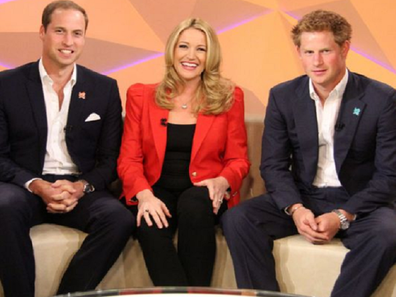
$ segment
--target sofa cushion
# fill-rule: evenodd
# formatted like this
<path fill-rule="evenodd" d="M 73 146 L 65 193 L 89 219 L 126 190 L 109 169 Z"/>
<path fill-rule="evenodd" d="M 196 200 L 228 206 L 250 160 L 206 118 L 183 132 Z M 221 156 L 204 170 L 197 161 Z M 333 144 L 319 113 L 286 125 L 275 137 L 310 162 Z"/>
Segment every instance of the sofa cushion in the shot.
<path fill-rule="evenodd" d="M 298 235 L 291 236 L 274 241 L 274 254 L 277 264 L 276 271 L 278 281 L 282 291 L 292 293 L 310 296 L 324 297 L 330 296 L 331 290 L 340 272 L 341 264 L 348 250 L 343 245 L 339 239 L 333 239 L 329 244 L 319 245 L 314 245 L 305 240 L 302 236 Z M 396 267 L 395 265 L 372 297 L 396 297 Z"/>

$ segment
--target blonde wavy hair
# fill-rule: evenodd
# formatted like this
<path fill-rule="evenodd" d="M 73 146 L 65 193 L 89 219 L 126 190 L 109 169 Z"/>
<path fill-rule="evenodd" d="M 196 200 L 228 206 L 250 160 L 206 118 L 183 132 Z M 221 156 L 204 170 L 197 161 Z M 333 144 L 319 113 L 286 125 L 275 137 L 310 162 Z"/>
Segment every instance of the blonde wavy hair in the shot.
<path fill-rule="evenodd" d="M 201 19 L 197 18 L 191 18 L 183 21 L 175 28 L 168 38 L 165 50 L 165 73 L 164 77 L 158 86 L 156 92 L 156 104 L 162 108 L 171 110 L 175 107 L 171 99 L 179 95 L 179 86 L 183 87 L 185 83 L 175 70 L 174 65 L 174 51 L 180 35 L 185 29 L 193 28 L 201 31 L 205 34 L 207 46 L 205 68 L 201 75 L 201 81 L 196 93 L 196 96 L 192 108 L 192 112 L 196 114 L 200 112 L 204 114 L 211 114 L 215 115 L 225 112 L 231 107 L 233 100 L 234 84 L 229 80 L 222 77 L 220 73 L 221 55 L 220 43 L 215 32 L 208 23 Z"/>

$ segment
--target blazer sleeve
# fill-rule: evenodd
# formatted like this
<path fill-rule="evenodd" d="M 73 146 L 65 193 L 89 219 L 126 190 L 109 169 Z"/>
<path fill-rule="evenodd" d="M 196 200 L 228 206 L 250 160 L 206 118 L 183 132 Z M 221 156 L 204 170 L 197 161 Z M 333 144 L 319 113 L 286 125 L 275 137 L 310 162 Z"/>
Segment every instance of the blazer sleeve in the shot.
<path fill-rule="evenodd" d="M 228 121 L 227 141 L 224 153 L 223 162 L 224 160 L 224 167 L 219 175 L 227 179 L 230 185 L 232 195 L 235 195 L 239 190 L 243 180 L 246 176 L 250 168 L 250 164 L 247 153 L 247 137 L 244 116 L 244 95 L 242 90 L 238 87 L 236 87 L 234 93 L 234 102 L 231 108 L 227 113 Z"/>
<path fill-rule="evenodd" d="M 123 184 L 123 193 L 127 201 L 136 196 L 137 193 L 145 189 L 152 189 L 144 174 L 144 168 L 143 164 L 144 158 L 144 153 L 142 147 L 142 138 L 141 134 L 142 116 L 144 100 L 144 90 L 145 86 L 142 84 L 135 84 L 130 87 L 127 92 L 126 111 L 126 115 L 124 123 L 124 129 L 121 146 L 120 155 L 118 161 L 118 174 Z"/>
<path fill-rule="evenodd" d="M 260 169 L 261 175 L 265 182 L 267 191 L 272 197 L 279 209 L 283 209 L 295 203 L 302 203 L 301 196 L 293 177 L 290 168 L 291 164 L 292 148 L 289 137 L 285 116 L 278 104 L 273 90 L 271 89 L 264 123 L 265 125 L 262 141 L 262 155 Z"/>
<path fill-rule="evenodd" d="M 9 122 L 10 112 L 6 105 L 6 98 L 10 103 L 9 98 L 10 90 L 17 87 L 15 83 L 5 86 L 3 82 L 5 76 L 8 75 L 9 71 L 3 71 L 0 75 L 0 181 L 5 182 L 10 182 L 18 185 L 24 188 L 24 184 L 29 180 L 39 176 L 32 171 L 31 171 L 24 168 L 12 160 L 11 144 L 10 137 L 10 127 Z M 34 145 L 36 140 L 28 139 L 29 144 Z M 11 82 L 9 78 L 7 82 Z M 14 79 L 12 82 L 18 81 Z M 17 85 L 18 89 L 21 86 Z M 20 113 L 16 114 L 20 116 Z"/>

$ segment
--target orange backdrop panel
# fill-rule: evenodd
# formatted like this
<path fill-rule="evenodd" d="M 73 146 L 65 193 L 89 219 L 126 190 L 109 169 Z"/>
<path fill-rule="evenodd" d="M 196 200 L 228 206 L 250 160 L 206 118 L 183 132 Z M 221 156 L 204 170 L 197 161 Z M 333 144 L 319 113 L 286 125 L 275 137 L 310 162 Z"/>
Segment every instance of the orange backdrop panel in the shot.
<path fill-rule="evenodd" d="M 117 79 L 123 101 L 128 87 L 135 82 L 151 83 L 159 81 L 163 74 L 163 51 L 167 37 L 174 26 L 182 20 L 191 16 L 204 18 L 218 31 L 223 51 L 223 74 L 233 80 L 246 91 L 246 116 L 260 118 L 264 116 L 269 89 L 274 85 L 303 73 L 293 45 L 290 39 L 290 29 L 304 13 L 320 8 L 333 10 L 345 16 L 353 26 L 352 49 L 348 58 L 348 66 L 350 70 L 361 73 L 396 87 L 396 31 L 394 21 L 396 6 L 393 0 L 374 1 L 370 0 L 298 0 L 160 0 L 75 0 L 87 10 L 90 20 L 85 51 L 79 62 L 84 65 Z M 38 36 L 42 10 L 50 1 L 46 0 L 0 0 L 0 71 L 18 66 L 24 63 L 39 59 L 41 52 L 41 45 Z"/>

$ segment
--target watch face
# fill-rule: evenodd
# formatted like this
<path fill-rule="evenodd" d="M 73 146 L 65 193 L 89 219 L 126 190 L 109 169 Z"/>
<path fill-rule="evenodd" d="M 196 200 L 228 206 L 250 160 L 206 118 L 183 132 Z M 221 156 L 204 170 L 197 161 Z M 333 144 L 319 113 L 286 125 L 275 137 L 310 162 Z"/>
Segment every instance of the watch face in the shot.
<path fill-rule="evenodd" d="M 92 185 L 88 183 L 86 184 L 85 184 L 83 192 L 87 194 L 87 193 L 91 193 L 95 190 L 93 186 L 94 185 Z"/>
<path fill-rule="evenodd" d="M 339 210 L 335 209 L 332 212 L 336 213 L 340 220 L 340 228 L 341 230 L 345 230 L 349 228 L 350 224 L 350 223 L 345 216 L 345 215 L 342 214 Z"/>
<path fill-rule="evenodd" d="M 342 222 L 341 225 L 341 229 L 344 230 L 348 229 L 350 225 L 349 221 L 345 220 L 347 221 Z"/>

